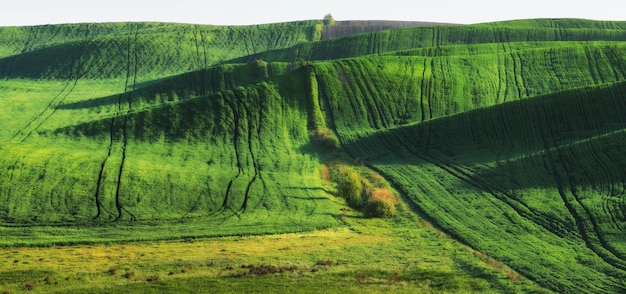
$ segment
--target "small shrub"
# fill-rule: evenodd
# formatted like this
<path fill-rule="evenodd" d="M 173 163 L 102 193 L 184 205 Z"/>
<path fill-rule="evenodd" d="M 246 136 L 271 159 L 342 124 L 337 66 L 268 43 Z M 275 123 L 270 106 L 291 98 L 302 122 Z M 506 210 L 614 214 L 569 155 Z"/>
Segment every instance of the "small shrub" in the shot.
<path fill-rule="evenodd" d="M 361 206 L 362 202 L 362 194 L 363 186 L 359 175 L 357 171 L 350 167 L 346 166 L 340 166 L 336 181 L 339 194 L 346 200 L 350 206 L 357 208 Z"/>
<path fill-rule="evenodd" d="M 392 191 L 387 188 L 379 188 L 368 194 L 367 201 L 364 212 L 366 217 L 373 217 L 388 218 L 393 216 L 396 212 L 396 208 L 395 206 L 397 202 L 395 197 Z"/>
<path fill-rule="evenodd" d="M 331 26 L 336 24 L 336 22 L 333 16 L 330 13 L 325 15 L 323 21 L 324 25 L 329 25 Z"/>
<path fill-rule="evenodd" d="M 372 217 L 389 218 L 396 214 L 396 208 L 394 203 L 388 199 L 384 198 L 372 198 L 367 201 L 367 204 L 364 212 L 366 217 Z"/>

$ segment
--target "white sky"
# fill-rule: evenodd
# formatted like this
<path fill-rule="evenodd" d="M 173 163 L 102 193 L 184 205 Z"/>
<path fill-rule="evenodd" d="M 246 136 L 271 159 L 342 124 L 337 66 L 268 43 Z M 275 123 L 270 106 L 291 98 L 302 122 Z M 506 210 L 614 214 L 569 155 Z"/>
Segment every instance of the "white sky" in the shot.
<path fill-rule="evenodd" d="M 89 22 L 146 21 L 157 21 L 202 24 L 231 25 L 258 24 L 299 20 L 322 19 L 325 14 L 331 13 L 336 20 L 401 20 L 443 22 L 466 24 L 492 21 L 531 18 L 581 18 L 601 20 L 626 20 L 623 1 L 607 0 L 584 1 L 580 0 L 557 1 L 543 0 L 492 1 L 482 0 L 375 0 L 306 0 L 209 0 L 205 1 L 189 0 L 33 0 L 11 0 L 0 5 L 0 26 L 9 26 L 66 23 Z"/>

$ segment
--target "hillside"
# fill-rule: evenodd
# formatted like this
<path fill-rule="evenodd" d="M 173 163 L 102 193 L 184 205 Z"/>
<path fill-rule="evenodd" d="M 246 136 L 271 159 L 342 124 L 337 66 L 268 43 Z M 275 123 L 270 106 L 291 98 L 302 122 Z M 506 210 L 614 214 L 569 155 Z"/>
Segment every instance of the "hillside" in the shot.
<path fill-rule="evenodd" d="M 0 229 L 4 236 L 1 246 L 44 246 L 305 232 L 348 227 L 371 228 L 358 221 L 364 214 L 346 206 L 337 188 L 339 165 L 351 166 L 364 176 L 363 183 L 397 191 L 399 215 L 387 221 L 389 232 L 421 230 L 423 223 L 429 222 L 477 252 L 484 263 L 494 258 L 549 291 L 573 293 L 626 291 L 626 206 L 626 162 L 620 151 L 626 147 L 626 23 L 572 19 L 538 19 L 467 25 L 408 22 L 339 22 L 333 27 L 314 21 L 231 27 L 151 23 L 87 24 L 0 28 L 0 163 Z M 510 281 L 493 283 L 492 291 L 529 291 L 535 287 L 508 276 Z M 459 270 L 478 280 L 478 269 L 459 266 Z M 328 147 L 328 139 L 336 135 L 341 146 Z M 480 291 L 483 287 L 473 283 L 467 291 Z M 467 264 L 466 256 L 449 258 Z M 413 212 L 422 222 L 410 220 Z"/>

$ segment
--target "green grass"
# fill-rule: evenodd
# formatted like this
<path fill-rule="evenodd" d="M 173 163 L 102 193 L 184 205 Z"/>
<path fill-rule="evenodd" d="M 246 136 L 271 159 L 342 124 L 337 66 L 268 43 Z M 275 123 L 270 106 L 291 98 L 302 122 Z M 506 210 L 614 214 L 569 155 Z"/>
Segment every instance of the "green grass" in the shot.
<path fill-rule="evenodd" d="M 187 292 L 216 292 L 225 293 L 278 291 L 327 293 L 340 290 L 355 293 L 389 291 L 404 293 L 447 293 L 470 292 L 496 293 L 507 292 L 529 292 L 549 293 L 506 266 L 479 252 L 474 251 L 441 233 L 425 222 L 419 222 L 413 213 L 401 206 L 400 213 L 390 220 L 363 220 L 358 213 L 346 208 L 341 211 L 344 228 L 268 236 L 245 236 L 214 238 L 187 238 L 183 240 L 113 244 L 78 245 L 69 247 L 25 247 L 0 249 L 2 264 L 0 271 L 0 289 L 13 293 L 24 290 L 27 284 L 32 284 L 34 292 L 80 293 L 107 292 L 111 293 L 160 292 L 174 293 Z M 251 273 L 250 267 L 283 268 L 283 273 Z M 159 277 L 157 282 L 147 282 L 149 277 Z"/>
<path fill-rule="evenodd" d="M 246 219 L 253 221 L 257 233 L 301 230 L 305 228 L 329 227 L 337 224 L 332 213 L 338 208 L 331 200 L 332 196 L 322 187 L 319 159 L 313 154 L 308 139 L 306 107 L 302 90 L 304 86 L 297 74 L 293 77 L 267 81 L 256 85 L 166 104 L 158 108 L 118 114 L 110 118 L 59 129 L 53 133 L 33 134 L 25 142 L 35 141 L 39 143 L 8 145 L 2 165 L 9 171 L 1 190 L 5 221 L 31 225 L 57 223 L 67 226 L 71 223 L 94 223 L 117 221 L 145 222 L 203 218 L 215 224 L 230 218 L 238 220 L 231 230 L 221 227 L 222 233 L 196 229 L 198 235 L 217 235 L 250 233 Z M 161 232 L 157 234 L 150 232 L 151 238 L 171 238 Z M 308 222 L 297 225 L 303 217 Z M 11 238 L 5 244 L 18 242 Z M 265 113 L 274 114 L 266 118 Z"/>
<path fill-rule="evenodd" d="M 623 105 L 624 83 L 618 83 L 568 91 L 552 95 L 519 101 L 380 132 L 345 146 L 394 182 L 402 193 L 408 195 L 425 214 L 459 238 L 502 260 L 508 260 L 508 264 L 542 283 L 555 283 L 552 287 L 568 291 L 583 287 L 619 291 L 624 273 L 624 239 L 620 236 L 623 220 L 620 206 L 624 178 L 623 159 L 619 154 L 624 144 Z M 544 280 L 549 271 L 552 279 Z M 595 277 L 586 281 L 579 277 Z"/>
<path fill-rule="evenodd" d="M 557 292 L 622 292 L 626 287 L 626 241 L 624 237 L 624 130 L 626 65 L 625 22 L 540 19 L 460 26 L 438 26 L 387 30 L 321 41 L 319 21 L 233 27 L 148 23 L 90 24 L 0 28 L 0 214 L 0 245 L 8 248 L 5 271 L 0 271 L 0 286 L 16 292 L 32 281 L 35 291 L 90 292 L 215 290 L 219 291 L 328 289 L 319 285 L 339 285 L 343 292 L 542 292 L 544 288 Z M 349 209 L 339 196 L 328 166 L 350 165 L 368 181 L 385 176 L 376 187 L 388 183 L 400 193 L 399 214 L 389 220 L 370 220 Z M 134 252 L 161 245 L 175 251 L 187 245 L 176 241 L 218 237 L 201 241 L 208 250 L 186 248 L 181 261 L 159 249 L 150 253 L 167 259 L 98 260 L 95 268 L 87 262 L 59 268 L 32 260 L 34 254 L 45 260 L 59 244 L 92 255 L 107 244 Z M 239 274 L 245 264 L 298 265 L 303 271 L 261 277 Z M 210 251 L 226 244 L 242 252 L 231 254 Z M 330 259 L 340 262 L 335 267 L 316 268 L 316 262 Z M 198 269 L 194 274 L 178 275 L 179 267 Z M 138 276 L 127 280 L 121 272 L 134 270 Z M 192 251 L 200 250 L 206 259 L 198 260 Z M 45 275 L 60 283 L 47 286 Z M 114 266 L 119 272 L 111 277 L 107 272 Z M 263 245 L 276 249 L 270 253 L 260 249 Z M 295 245 L 299 252 L 282 252 Z M 304 234 L 255 237 L 286 233 Z M 154 284 L 145 280 L 158 275 Z"/>

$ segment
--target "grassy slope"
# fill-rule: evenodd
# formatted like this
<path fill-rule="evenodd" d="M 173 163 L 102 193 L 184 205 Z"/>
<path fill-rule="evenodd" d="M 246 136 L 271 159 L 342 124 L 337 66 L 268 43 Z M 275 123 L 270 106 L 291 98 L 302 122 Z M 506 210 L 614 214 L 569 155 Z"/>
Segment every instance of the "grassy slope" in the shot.
<path fill-rule="evenodd" d="M 624 145 L 623 102 L 624 84 L 606 85 L 511 103 L 381 132 L 351 144 L 349 149 L 387 176 L 427 214 L 440 225 L 475 247 L 497 257 L 546 286 L 568 292 L 577 289 L 620 291 L 624 286 L 624 251 L 622 201 L 625 172 L 620 152 Z"/>
<path fill-rule="evenodd" d="M 366 55 L 381 54 L 418 48 L 432 48 L 437 51 L 442 46 L 477 44 L 531 42 L 570 41 L 622 41 L 626 35 L 624 22 L 601 22 L 578 20 L 531 20 L 527 21 L 515 21 L 463 26 L 434 26 L 387 30 L 370 33 L 366 33 L 318 42 L 310 42 L 299 44 L 289 48 L 274 50 L 240 58 L 235 60 L 239 62 L 245 62 L 257 59 L 262 59 L 267 61 L 320 60 L 327 60 L 362 56 Z"/>
<path fill-rule="evenodd" d="M 312 39 L 315 21 L 243 27 L 219 27 L 165 24 L 144 24 L 64 25 L 48 27 L 8 28 L 4 31 L 22 31 L 25 53 L 3 58 L 3 105 L 16 111 L 3 112 L 3 152 L 2 217 L 10 226 L 4 228 L 6 234 L 16 236 L 5 240 L 5 244 L 75 243 L 114 240 L 133 240 L 298 231 L 337 226 L 333 214 L 338 205 L 330 201 L 328 192 L 321 188 L 319 161 L 309 148 L 304 85 L 298 73 L 255 84 L 269 77 L 283 74 L 294 66 L 286 63 L 208 66 L 222 59 L 290 45 Z M 114 222 L 132 221 L 139 233 L 129 233 L 123 224 L 90 231 L 81 226 Z M 41 225 L 55 224 L 45 228 L 52 236 L 40 237 Z M 164 224 L 161 229 L 149 229 L 156 222 Z M 77 30 L 86 32 L 84 37 L 78 37 Z M 200 70 L 169 77 L 196 68 Z M 44 79 L 33 84 L 32 78 Z"/>
<path fill-rule="evenodd" d="M 383 173 L 426 214 L 443 227 L 476 248 L 497 256 L 544 285 L 559 291 L 624 291 L 624 261 L 623 216 L 622 212 L 624 172 L 619 153 L 623 145 L 623 84 L 609 84 L 580 89 L 576 87 L 624 80 L 622 43 L 573 43 L 538 44 L 515 44 L 492 45 L 442 47 L 433 58 L 420 49 L 401 53 L 402 57 L 368 57 L 314 64 L 321 90 L 326 99 L 326 110 L 348 152 Z M 565 89 L 577 89 L 552 96 L 536 96 Z M 503 103 L 502 107 L 484 108 Z M 412 121 L 413 125 L 396 127 Z"/>
<path fill-rule="evenodd" d="M 468 26 L 415 28 L 377 32 L 322 42 L 297 43 L 318 38 L 314 23 L 225 28 L 181 25 L 133 24 L 51 27 L 66 33 L 42 33 L 51 28 L 3 28 L 4 38 L 18 41 L 6 43 L 0 50 L 6 57 L 0 60 L 2 108 L 15 110 L 1 114 L 2 151 L 0 200 L 7 244 L 42 244 L 164 239 L 189 237 L 300 231 L 337 226 L 340 204 L 334 201 L 320 176 L 320 158 L 308 140 L 308 128 L 320 119 L 337 132 L 349 154 L 385 174 L 413 205 L 440 226 L 473 247 L 506 262 L 543 285 L 557 291 L 623 291 L 623 243 L 620 213 L 622 170 L 611 158 L 615 150 L 599 146 L 622 146 L 622 122 L 616 116 L 597 116 L 598 110 L 620 111 L 620 84 L 594 87 L 555 96 L 536 96 L 579 87 L 624 81 L 624 68 L 624 23 L 574 20 L 530 20 Z M 319 110 L 311 109 L 309 71 L 284 62 L 351 57 L 380 53 L 384 55 L 311 63 L 319 89 Z M 596 108 L 583 98 L 562 114 L 558 107 L 569 96 L 610 92 L 616 98 Z M 270 63 L 259 61 L 245 65 L 225 65 L 204 69 L 217 62 L 247 55 L 241 62 L 260 57 Z M 484 119 L 493 112 L 465 112 L 501 104 L 492 111 L 502 116 L 500 125 Z M 595 114 L 574 124 L 566 123 L 586 113 Z M 508 116 L 507 107 L 519 109 L 519 116 Z M 536 124 L 523 127 L 518 121 L 530 118 Z M 78 29 L 85 31 L 85 37 L 75 37 Z"/>
<path fill-rule="evenodd" d="M 136 61 L 136 74 L 140 79 L 149 80 L 165 76 L 208 67 L 222 61 L 259 52 L 289 47 L 302 42 L 314 40 L 315 22 L 309 22 L 274 24 L 250 26 L 223 27 L 192 25 L 139 23 L 64 25 L 34 27 L 4 28 L 0 33 L 3 38 L 12 40 L 0 46 L 0 51 L 10 52 L 0 60 L 0 78 L 89 79 L 124 78 L 131 69 L 126 59 Z"/>
<path fill-rule="evenodd" d="M 26 142 L 38 142 L 31 144 L 8 145 L 3 165 L 10 171 L 3 179 L 2 197 L 5 221 L 36 224 L 58 223 L 62 224 L 121 221 L 149 222 L 153 220 L 190 219 L 201 228 L 186 234 L 201 236 L 307 230 L 337 225 L 333 215 L 338 206 L 330 200 L 319 175 L 319 161 L 312 153 L 308 140 L 306 109 L 304 97 L 303 80 L 295 73 L 291 76 L 168 104 L 154 109 L 118 113 L 114 117 L 61 129 L 54 135 L 29 137 Z M 98 239 L 93 233 L 69 232 L 77 235 L 63 241 L 73 243 L 85 236 Z M 144 237 L 117 233 L 120 239 L 148 239 L 158 234 L 149 233 Z M 6 242 L 45 243 L 49 241 L 26 238 L 21 241 L 12 238 Z M 219 227 L 215 226 L 229 219 L 234 220 Z M 54 147 L 41 148 L 49 144 Z"/>

